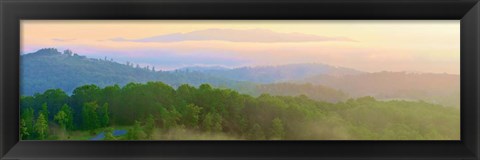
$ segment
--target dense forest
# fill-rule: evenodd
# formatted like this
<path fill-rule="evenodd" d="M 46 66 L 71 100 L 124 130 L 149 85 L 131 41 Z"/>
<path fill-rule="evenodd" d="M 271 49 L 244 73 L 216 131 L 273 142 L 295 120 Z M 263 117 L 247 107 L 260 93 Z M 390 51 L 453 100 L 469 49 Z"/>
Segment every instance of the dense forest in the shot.
<path fill-rule="evenodd" d="M 460 116 L 458 108 L 446 107 L 421 101 L 411 101 L 397 100 L 381 101 L 371 97 L 364 97 L 331 103 L 323 101 L 317 101 L 304 96 L 274 96 L 265 94 L 255 97 L 229 89 L 215 88 L 207 84 L 203 84 L 198 87 L 184 84 L 176 88 L 161 82 L 149 82 L 147 83 L 129 83 L 122 87 L 118 85 L 107 86 L 102 88 L 95 85 L 86 85 L 76 88 L 71 95 L 60 89 L 51 89 L 39 94 L 21 97 L 21 107 L 20 134 L 22 140 L 80 140 L 89 139 L 99 133 L 105 134 L 103 140 L 132 140 L 219 139 L 278 140 L 309 140 L 313 139 L 322 140 L 398 140 L 403 139 L 413 140 L 417 139 L 452 140 L 460 139 Z M 116 136 L 111 133 L 118 129 L 127 129 L 126 135 Z"/>
<path fill-rule="evenodd" d="M 215 66 L 192 66 L 169 71 L 158 70 L 151 66 L 140 66 L 131 62 L 122 64 L 106 57 L 100 59 L 88 58 L 67 50 L 61 52 L 53 48 L 45 48 L 36 52 L 21 55 L 20 76 L 20 90 L 21 94 L 20 107 L 20 134 L 22 140 L 212 140 L 220 139 L 239 140 L 458 140 L 460 136 L 460 119 L 459 106 L 460 88 L 459 75 L 423 73 L 387 72 L 370 73 L 352 69 L 321 64 L 289 64 L 277 66 L 266 66 L 231 68 Z"/>

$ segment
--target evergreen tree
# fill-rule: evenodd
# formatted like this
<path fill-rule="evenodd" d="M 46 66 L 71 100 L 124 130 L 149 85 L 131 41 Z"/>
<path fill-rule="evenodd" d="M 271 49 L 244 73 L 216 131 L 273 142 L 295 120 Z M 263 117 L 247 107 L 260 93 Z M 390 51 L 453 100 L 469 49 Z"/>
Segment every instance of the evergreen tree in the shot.
<path fill-rule="evenodd" d="M 265 139 L 316 139 L 323 140 L 334 139 L 377 140 L 382 139 L 395 140 L 430 139 L 434 140 L 445 139 L 458 139 L 461 132 L 450 128 L 460 128 L 459 118 L 460 114 L 459 108 L 447 107 L 422 101 L 417 102 L 402 100 L 379 101 L 372 97 L 363 97 L 347 100 L 343 102 L 331 103 L 311 99 L 306 96 L 274 96 L 266 94 L 256 97 L 239 93 L 233 90 L 216 88 L 206 84 L 197 88 L 187 85 L 182 85 L 175 89 L 161 82 L 150 82 L 146 84 L 136 83 L 127 84 L 123 87 L 115 86 L 110 86 L 103 88 L 93 85 L 89 85 L 78 87 L 71 96 L 64 97 L 60 91 L 53 90 L 31 96 L 21 96 L 19 130 L 22 139 L 49 139 L 62 136 L 50 136 L 48 122 L 53 120 L 63 128 L 70 130 L 76 127 L 83 130 L 95 131 L 100 127 L 104 127 L 112 123 L 131 126 L 125 139 L 131 140 L 155 137 L 155 127 L 163 130 L 184 128 L 197 132 L 226 134 L 230 137 L 260 140 Z M 175 130 L 158 134 L 165 134 L 178 133 L 175 138 L 192 138 Z M 141 127 L 137 119 L 144 121 Z M 106 139 L 109 133 L 105 129 Z M 156 126 L 155 121 L 161 122 Z M 50 117 L 45 116 L 50 113 Z M 72 119 L 76 119 L 74 124 Z"/>
<path fill-rule="evenodd" d="M 137 140 L 141 138 L 142 130 L 140 124 L 140 122 L 136 121 L 135 120 L 134 126 L 128 130 L 127 136 L 126 136 L 128 140 Z"/>
<path fill-rule="evenodd" d="M 68 117 L 67 115 L 64 111 L 60 111 L 54 116 L 54 120 L 59 124 L 62 129 L 66 130 L 66 126 L 69 120 L 68 121 Z"/>
<path fill-rule="evenodd" d="M 65 113 L 65 117 L 64 121 L 65 125 L 65 129 L 70 130 L 74 129 L 74 118 L 73 109 L 69 106 L 66 104 L 65 104 L 61 107 L 60 111 L 64 112 Z"/>
<path fill-rule="evenodd" d="M 23 139 L 28 139 L 33 138 L 34 133 L 36 132 L 34 128 L 35 120 L 34 112 L 33 108 L 29 107 L 28 108 L 22 109 L 20 120 L 21 120 L 20 129 L 22 134 L 21 137 Z"/>
<path fill-rule="evenodd" d="M 144 130 L 146 135 L 146 139 L 152 139 L 152 136 L 155 129 L 155 120 L 153 116 L 153 115 L 150 114 L 148 117 L 144 127 Z"/>
<path fill-rule="evenodd" d="M 272 120 L 271 138 L 272 139 L 283 139 L 285 135 L 285 133 L 282 121 L 280 118 L 276 118 Z"/>
<path fill-rule="evenodd" d="M 67 49 L 68 50 L 64 50 L 64 55 L 71 56 L 72 56 L 73 52 L 72 51 Z"/>
<path fill-rule="evenodd" d="M 96 129 L 100 127 L 99 122 L 97 110 L 98 108 L 98 104 L 95 102 L 88 102 L 90 103 L 85 103 L 83 106 L 82 112 L 83 122 L 83 129 L 88 130 L 92 130 Z"/>
<path fill-rule="evenodd" d="M 249 139 L 258 140 L 263 140 L 265 139 L 265 135 L 261 126 L 257 123 L 255 123 L 251 129 L 248 136 Z"/>
<path fill-rule="evenodd" d="M 47 103 L 43 103 L 41 107 L 41 109 L 40 113 L 41 113 L 46 117 L 47 121 L 49 116 L 50 111 L 49 113 Z"/>
<path fill-rule="evenodd" d="M 36 137 L 40 140 L 46 139 L 48 130 L 48 121 L 44 113 L 40 113 L 36 121 L 35 126 L 35 130 L 37 134 L 38 137 Z"/>
<path fill-rule="evenodd" d="M 209 133 L 214 132 L 221 132 L 222 130 L 222 116 L 217 113 L 207 113 L 203 122 L 204 129 Z"/>
<path fill-rule="evenodd" d="M 73 113 L 71 108 L 66 104 L 64 104 L 58 113 L 54 116 L 54 120 L 60 125 L 62 129 L 67 130 L 73 129 Z"/>
<path fill-rule="evenodd" d="M 26 125 L 26 120 L 22 119 L 20 119 L 20 139 L 23 140 L 28 139 L 29 135 L 30 137 L 30 132 L 28 130 L 27 123 Z"/>
<path fill-rule="evenodd" d="M 200 119 L 200 115 L 202 108 L 194 104 L 191 104 L 187 105 L 185 110 L 186 110 L 182 118 L 182 119 L 187 126 L 194 128 L 198 127 L 199 119 Z"/>
<path fill-rule="evenodd" d="M 164 108 L 163 107 L 160 111 L 160 116 L 163 122 L 163 127 L 166 131 L 167 130 L 174 128 L 178 125 L 178 121 L 180 120 L 181 116 L 181 114 L 173 107 L 170 111 Z"/>
<path fill-rule="evenodd" d="M 109 116 L 108 105 L 109 107 L 108 103 L 104 103 L 104 105 L 99 109 L 100 125 L 101 127 L 105 127 L 108 126 L 110 120 Z"/>

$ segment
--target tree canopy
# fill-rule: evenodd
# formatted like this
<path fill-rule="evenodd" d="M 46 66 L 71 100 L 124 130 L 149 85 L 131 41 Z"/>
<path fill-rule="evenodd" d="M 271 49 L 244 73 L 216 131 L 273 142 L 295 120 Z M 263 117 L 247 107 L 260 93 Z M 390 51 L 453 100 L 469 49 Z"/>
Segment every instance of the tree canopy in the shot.
<path fill-rule="evenodd" d="M 207 136 L 227 136 L 233 139 L 293 139 L 300 140 L 305 139 L 334 140 L 339 139 L 372 140 L 385 139 L 391 140 L 404 139 L 458 139 L 460 135 L 459 109 L 420 101 L 391 100 L 387 101 L 379 101 L 372 97 L 364 97 L 342 101 L 335 103 L 313 100 L 306 96 L 274 96 L 265 94 L 255 97 L 229 89 L 215 88 L 206 83 L 196 87 L 185 84 L 174 88 L 162 82 L 150 82 L 146 83 L 130 83 L 122 87 L 117 85 L 102 87 L 94 85 L 87 85 L 76 88 L 72 95 L 66 95 L 62 90 L 49 90 L 41 94 L 21 97 L 21 139 L 47 139 L 51 133 L 49 129 L 57 124 L 68 131 L 110 131 L 103 128 L 119 126 L 130 126 L 126 137 L 132 140 L 157 138 L 164 134 L 176 133 L 180 130 L 185 130 L 179 136 L 187 136 L 187 133 L 196 133 Z"/>

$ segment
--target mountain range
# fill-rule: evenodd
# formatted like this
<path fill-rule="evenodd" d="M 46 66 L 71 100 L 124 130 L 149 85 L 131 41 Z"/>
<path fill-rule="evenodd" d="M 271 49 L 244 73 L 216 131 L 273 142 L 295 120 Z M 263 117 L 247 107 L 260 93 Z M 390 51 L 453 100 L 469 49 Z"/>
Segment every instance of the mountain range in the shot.
<path fill-rule="evenodd" d="M 196 66 L 183 68 L 178 70 L 189 71 L 196 71 L 210 76 L 226 78 L 227 79 L 242 81 L 247 81 L 257 83 L 272 83 L 299 80 L 303 79 L 307 77 L 326 75 L 338 76 L 349 75 L 355 75 L 365 73 L 365 72 L 360 71 L 353 69 L 341 67 L 337 67 L 324 64 L 312 63 L 306 64 L 289 64 L 277 66 L 269 66 L 247 67 L 242 67 L 230 69 L 226 68 L 218 67 L 202 67 Z"/>
<path fill-rule="evenodd" d="M 95 84 L 101 87 L 114 84 L 123 85 L 132 82 L 142 83 L 150 81 L 161 81 L 172 86 L 178 86 L 182 84 L 190 84 L 196 86 L 204 83 L 208 83 L 215 86 L 233 87 L 247 82 L 240 82 L 209 76 L 196 72 L 180 72 L 176 71 L 172 72 L 154 71 L 146 68 L 134 67 L 133 64 L 121 64 L 114 61 L 88 58 L 77 54 L 63 53 L 53 48 L 49 48 L 38 50 L 37 52 L 21 55 L 20 59 L 21 95 L 31 95 L 36 93 L 40 93 L 48 89 L 57 88 L 62 89 L 70 94 L 76 87 L 87 84 Z"/>
<path fill-rule="evenodd" d="M 460 96 L 460 76 L 449 74 L 421 73 L 391 72 L 379 72 L 373 73 L 361 71 L 355 69 L 315 63 L 301 64 L 290 64 L 275 66 L 251 66 L 235 68 L 229 68 L 218 66 L 192 66 L 170 71 L 156 71 L 131 64 L 123 64 L 109 60 L 88 58 L 68 51 L 61 52 L 53 48 L 45 48 L 32 53 L 22 54 L 20 59 L 21 81 L 20 91 L 22 95 L 32 95 L 50 89 L 59 88 L 70 94 L 76 87 L 87 84 L 95 84 L 101 87 L 114 84 L 123 85 L 132 82 L 141 83 L 151 81 L 161 81 L 174 87 L 184 84 L 189 84 L 195 86 L 206 83 L 216 87 L 233 89 L 246 94 L 257 96 L 263 93 L 268 93 L 273 95 L 290 96 L 305 95 L 313 99 L 332 102 L 340 101 L 355 97 L 368 96 L 373 96 L 380 99 L 400 99 L 423 100 L 450 106 L 459 106 Z"/>

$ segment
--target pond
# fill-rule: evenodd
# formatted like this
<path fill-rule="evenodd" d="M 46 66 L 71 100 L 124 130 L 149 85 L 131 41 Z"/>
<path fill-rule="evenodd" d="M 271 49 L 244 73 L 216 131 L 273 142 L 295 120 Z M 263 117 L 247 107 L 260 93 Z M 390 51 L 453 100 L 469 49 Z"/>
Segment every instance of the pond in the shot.
<path fill-rule="evenodd" d="M 121 136 L 126 134 L 127 132 L 127 130 L 114 130 L 112 134 L 114 135 L 112 136 Z M 89 140 L 103 140 L 105 136 L 104 132 L 102 132 L 98 134 L 94 137 Z"/>

